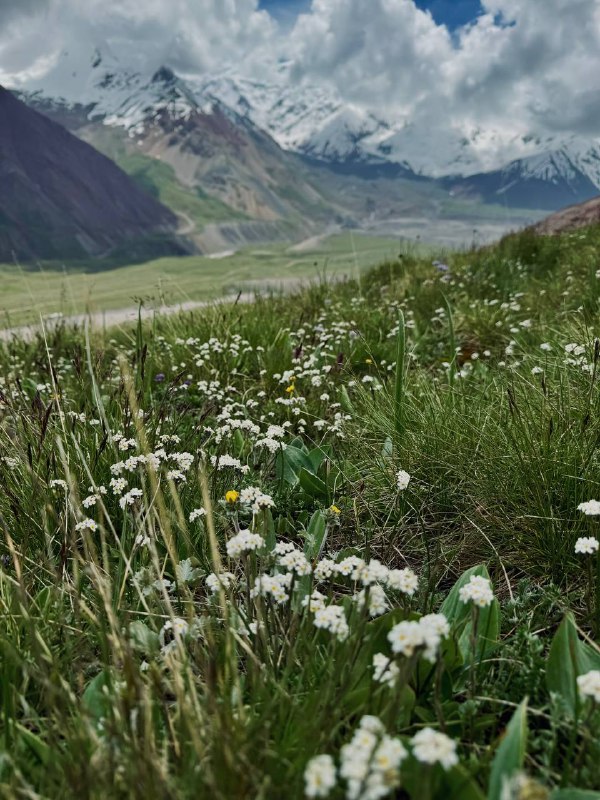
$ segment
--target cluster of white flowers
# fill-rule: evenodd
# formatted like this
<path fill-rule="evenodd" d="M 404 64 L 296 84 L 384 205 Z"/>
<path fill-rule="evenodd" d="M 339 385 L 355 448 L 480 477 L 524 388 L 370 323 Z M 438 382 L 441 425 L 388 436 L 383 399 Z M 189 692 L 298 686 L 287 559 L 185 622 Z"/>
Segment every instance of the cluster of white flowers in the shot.
<path fill-rule="evenodd" d="M 596 703 L 600 704 L 600 670 L 593 670 L 577 677 L 577 683 L 580 694 L 585 698 L 591 698 Z"/>
<path fill-rule="evenodd" d="M 399 569 L 389 570 L 387 577 L 387 584 L 390 589 L 399 591 L 409 596 L 413 596 L 418 586 L 418 577 L 411 569 L 407 568 Z"/>
<path fill-rule="evenodd" d="M 137 488 L 133 488 L 119 499 L 119 504 L 122 509 L 126 509 L 126 506 L 131 506 L 135 504 L 143 495 L 142 489 Z"/>
<path fill-rule="evenodd" d="M 413 754 L 418 761 L 431 765 L 438 763 L 446 770 L 450 768 L 458 763 L 458 757 L 456 753 L 456 743 L 446 735 L 430 728 L 424 728 L 414 735 L 411 741 Z"/>
<path fill-rule="evenodd" d="M 373 668 L 373 679 L 377 682 L 385 684 L 390 687 L 394 687 L 399 674 L 399 668 L 392 658 L 394 657 L 389 657 L 382 653 L 378 653 L 374 655 L 372 664 Z"/>
<path fill-rule="evenodd" d="M 333 575 L 359 582 L 364 586 L 378 584 L 410 596 L 414 594 L 418 586 L 418 577 L 410 568 L 398 569 L 389 569 L 376 559 L 366 562 L 358 556 L 348 556 L 339 562 L 326 558 L 319 561 L 313 570 L 316 582 L 322 582 L 328 579 Z"/>
<path fill-rule="evenodd" d="M 600 542 L 594 537 L 582 537 L 577 539 L 575 546 L 575 553 L 582 554 L 593 554 L 599 551 Z"/>
<path fill-rule="evenodd" d="M 408 754 L 400 739 L 388 736 L 380 720 L 371 716 L 364 716 L 350 743 L 343 746 L 340 755 L 340 776 L 347 781 L 346 797 L 350 800 L 378 800 L 389 794 L 400 783 L 400 766 Z"/>
<path fill-rule="evenodd" d="M 305 795 L 309 798 L 323 798 L 328 796 L 331 791 L 335 786 L 337 781 L 335 764 L 331 756 L 325 754 L 317 756 L 310 760 L 306 767 L 304 775 L 305 783 Z"/>
<path fill-rule="evenodd" d="M 238 558 L 244 553 L 261 549 L 265 544 L 263 537 L 248 530 L 241 530 L 238 534 L 227 541 L 226 548 L 227 553 L 230 558 Z"/>
<path fill-rule="evenodd" d="M 125 489 L 127 485 L 126 479 L 122 477 L 112 478 L 109 485 L 114 495 L 118 495 L 122 494 Z"/>
<path fill-rule="evenodd" d="M 232 573 L 228 572 L 223 572 L 218 574 L 211 573 L 206 577 L 205 581 L 208 588 L 211 593 L 214 594 L 218 593 L 221 587 L 225 590 L 229 589 L 234 583 L 236 579 Z"/>
<path fill-rule="evenodd" d="M 600 501 L 594 500 L 591 500 L 580 503 L 577 507 L 579 511 L 589 516 L 595 516 L 600 515 Z"/>
<path fill-rule="evenodd" d="M 398 471 L 396 478 L 397 478 L 397 486 L 399 491 L 403 491 L 407 489 L 410 481 L 411 477 L 408 472 L 402 469 Z"/>
<path fill-rule="evenodd" d="M 375 617 L 383 615 L 389 609 L 389 603 L 383 588 L 376 583 L 366 589 L 361 590 L 359 593 L 355 594 L 354 599 L 359 609 L 362 609 L 368 598 L 368 608 L 370 617 Z"/>
<path fill-rule="evenodd" d="M 295 573 L 300 576 L 309 575 L 312 571 L 310 563 L 304 554 L 300 551 L 293 547 L 278 557 L 277 561 L 279 565 Z"/>
<path fill-rule="evenodd" d="M 243 465 L 240 460 L 231 456 L 225 454 L 218 457 L 216 456 L 211 456 L 210 460 L 213 467 L 220 471 L 227 468 L 231 468 L 239 470 L 242 474 L 246 474 L 250 471 L 250 467 L 247 465 Z"/>
<path fill-rule="evenodd" d="M 257 514 L 261 511 L 270 508 L 274 508 L 275 504 L 271 495 L 265 493 L 258 487 L 253 486 L 245 488 L 240 491 L 239 499 L 240 505 L 251 509 L 253 514 Z"/>
<path fill-rule="evenodd" d="M 76 524 L 75 529 L 78 531 L 89 530 L 94 532 L 98 529 L 98 525 L 93 519 L 87 518 Z"/>
<path fill-rule="evenodd" d="M 314 617 L 314 625 L 318 628 L 328 631 L 334 635 L 341 641 L 345 640 L 349 634 L 349 627 L 345 615 L 343 607 L 339 605 L 331 604 L 316 609 Z"/>
<path fill-rule="evenodd" d="M 268 575 L 264 574 L 257 577 L 253 588 L 251 592 L 251 597 L 270 597 L 278 604 L 283 604 L 289 600 L 289 590 L 292 580 L 292 573 L 283 573 L 285 574 Z"/>
<path fill-rule="evenodd" d="M 206 510 L 202 507 L 191 510 L 189 517 L 189 522 L 192 523 L 201 518 L 206 516 Z"/>
<path fill-rule="evenodd" d="M 481 576 L 473 575 L 467 584 L 461 587 L 459 591 L 459 597 L 461 602 L 466 603 L 472 602 L 475 606 L 483 608 L 488 606 L 494 601 L 494 595 L 489 580 Z"/>
<path fill-rule="evenodd" d="M 443 639 L 448 636 L 450 629 L 448 621 L 443 614 L 431 614 L 421 617 L 418 621 L 412 620 L 404 620 L 394 626 L 387 635 L 393 653 L 403 655 L 410 658 L 418 651 L 422 651 L 423 657 L 429 661 L 436 661 L 440 645 Z"/>

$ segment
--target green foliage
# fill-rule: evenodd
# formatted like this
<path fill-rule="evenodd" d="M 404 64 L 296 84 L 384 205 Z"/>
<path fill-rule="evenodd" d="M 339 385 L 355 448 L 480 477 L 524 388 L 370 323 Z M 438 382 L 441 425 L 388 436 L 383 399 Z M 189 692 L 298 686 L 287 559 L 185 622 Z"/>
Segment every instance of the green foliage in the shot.
<path fill-rule="evenodd" d="M 303 797 L 306 767 L 314 756 L 329 755 L 337 768 L 331 800 L 347 797 L 348 752 L 356 768 L 370 733 L 393 754 L 368 766 L 390 795 L 409 800 L 523 800 L 527 797 L 582 800 L 599 797 L 600 709 L 576 678 L 600 668 L 594 600 L 597 558 L 574 552 L 578 537 L 598 537 L 597 520 L 576 510 L 579 503 L 599 496 L 600 476 L 599 348 L 594 339 L 600 312 L 599 233 L 592 230 L 541 242 L 517 235 L 496 247 L 452 256 L 445 271 L 417 255 L 387 262 L 360 281 L 314 284 L 292 295 L 209 308 L 91 335 L 61 325 L 30 341 L 15 339 L 0 346 L 0 797 L 172 798 Z M 468 599 L 473 578 L 495 595 Z M 398 470 L 411 474 L 407 488 L 398 486 Z M 362 729 L 360 747 L 345 748 Z M 262 259 L 281 260 L 283 249 Z"/>

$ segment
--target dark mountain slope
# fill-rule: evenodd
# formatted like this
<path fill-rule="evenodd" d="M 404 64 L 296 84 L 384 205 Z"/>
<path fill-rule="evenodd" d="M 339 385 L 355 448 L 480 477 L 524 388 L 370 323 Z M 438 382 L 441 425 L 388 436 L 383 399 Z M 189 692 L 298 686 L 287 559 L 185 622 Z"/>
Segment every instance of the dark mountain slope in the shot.
<path fill-rule="evenodd" d="M 8 91 L 0 87 L 0 260 L 48 258 L 75 258 L 104 255 L 124 245 L 145 253 L 181 252 L 182 247 L 175 237 L 177 222 L 175 215 L 143 190 L 110 160 L 51 120 L 28 107 Z"/>

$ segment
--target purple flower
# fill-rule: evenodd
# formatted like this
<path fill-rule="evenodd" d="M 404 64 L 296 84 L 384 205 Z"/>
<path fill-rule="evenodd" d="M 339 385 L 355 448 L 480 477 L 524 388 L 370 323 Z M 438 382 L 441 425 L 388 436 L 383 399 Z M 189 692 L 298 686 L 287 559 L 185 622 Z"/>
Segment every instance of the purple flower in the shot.
<path fill-rule="evenodd" d="M 165 376 L 164 373 L 157 373 L 154 378 L 155 382 L 160 383 L 164 381 L 165 380 Z"/>

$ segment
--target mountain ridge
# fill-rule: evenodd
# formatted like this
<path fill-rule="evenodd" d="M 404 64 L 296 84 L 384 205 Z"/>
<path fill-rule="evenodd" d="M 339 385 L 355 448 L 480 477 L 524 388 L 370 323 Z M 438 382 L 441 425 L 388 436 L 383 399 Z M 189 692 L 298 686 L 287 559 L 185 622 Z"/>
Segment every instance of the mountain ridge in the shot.
<path fill-rule="evenodd" d="M 133 256 L 138 249 L 161 253 L 186 252 L 185 244 L 176 237 L 177 219 L 174 213 L 142 190 L 134 181 L 107 158 L 58 124 L 28 107 L 0 85 L 0 260 L 72 257 L 103 256 L 126 244 Z"/>

